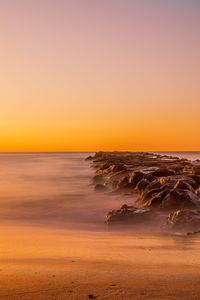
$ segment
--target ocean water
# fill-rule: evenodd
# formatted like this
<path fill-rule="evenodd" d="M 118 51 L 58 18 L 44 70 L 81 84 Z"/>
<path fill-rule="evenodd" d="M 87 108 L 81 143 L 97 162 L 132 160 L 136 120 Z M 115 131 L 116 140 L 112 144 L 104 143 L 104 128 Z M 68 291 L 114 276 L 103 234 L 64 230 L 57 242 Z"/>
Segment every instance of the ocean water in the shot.
<path fill-rule="evenodd" d="M 125 203 L 130 204 L 133 200 L 133 196 L 129 196 L 102 194 L 96 193 L 91 183 L 95 171 L 85 159 L 90 153 L 0 153 L 0 222 L 5 222 L 15 224 L 24 224 L 38 226 L 46 226 L 59 227 L 69 229 L 106 230 L 107 226 L 104 223 L 105 214 L 112 209 L 118 208 Z M 193 160 L 200 159 L 200 152 L 164 152 L 168 155 L 183 157 Z"/>
<path fill-rule="evenodd" d="M 172 156 L 181 158 L 185 158 L 192 161 L 199 160 L 200 160 L 200 151 L 177 151 L 171 152 L 163 151 L 159 151 L 161 152 L 156 152 L 154 153 L 158 153 L 160 154 Z"/>
<path fill-rule="evenodd" d="M 94 192 L 94 187 L 91 183 L 95 171 L 85 159 L 90 153 L 0 153 L 0 222 L 4 221 L 16 224 L 22 223 L 28 225 L 60 227 L 67 229 L 75 229 L 103 230 L 107 227 L 104 223 L 105 214 L 111 209 L 120 207 L 124 203 L 131 203 L 132 198 L 128 197 L 123 198 L 119 195 L 106 195 Z"/>

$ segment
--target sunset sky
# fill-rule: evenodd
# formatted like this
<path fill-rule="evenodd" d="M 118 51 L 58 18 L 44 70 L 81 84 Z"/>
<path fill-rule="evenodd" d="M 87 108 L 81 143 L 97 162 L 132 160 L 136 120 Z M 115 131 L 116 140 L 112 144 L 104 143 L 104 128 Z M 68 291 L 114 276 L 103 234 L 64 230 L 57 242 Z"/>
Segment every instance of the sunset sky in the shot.
<path fill-rule="evenodd" d="M 17 0 L 0 0 L 0 35 L 1 39 L 0 54 L 0 151 L 85 151 L 108 150 L 200 150 L 200 0 L 194 0 Z"/>

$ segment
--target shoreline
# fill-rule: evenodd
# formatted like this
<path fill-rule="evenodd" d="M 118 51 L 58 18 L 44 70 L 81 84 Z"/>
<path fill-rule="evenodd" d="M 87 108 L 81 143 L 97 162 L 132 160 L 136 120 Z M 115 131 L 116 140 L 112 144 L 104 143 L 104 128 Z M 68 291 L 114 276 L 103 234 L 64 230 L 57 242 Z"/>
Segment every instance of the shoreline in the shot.
<path fill-rule="evenodd" d="M 158 234 L 148 235 L 116 233 L 106 233 L 76 232 L 66 231 L 41 229 L 37 228 L 22 228 L 15 229 L 12 226 L 0 229 L 1 239 L 0 299 L 61 299 L 80 300 L 89 299 L 88 295 L 92 295 L 98 299 L 109 299 L 113 300 L 128 299 L 179 299 L 197 299 L 200 294 L 200 263 L 199 256 L 200 244 L 197 236 L 191 238 Z M 16 249 L 12 245 L 18 245 Z"/>
<path fill-rule="evenodd" d="M 200 296 L 200 260 L 199 256 L 200 246 L 200 240 L 199 235 L 188 236 L 174 232 L 157 232 L 152 230 L 146 225 L 139 230 L 135 230 L 135 224 L 129 231 L 126 224 L 119 227 L 105 225 L 106 230 L 68 229 L 64 227 L 50 227 L 47 223 L 27 222 L 10 221 L 1 220 L 0 232 L 1 238 L 0 299 L 5 300 L 36 300 L 40 299 L 51 300 L 85 300 L 94 299 L 101 300 L 164 299 L 186 299 L 197 300 Z M 111 204 L 115 209 L 119 205 L 118 198 L 126 199 L 125 191 L 118 191 L 114 195 Z M 106 196 L 114 191 L 107 190 L 95 198 L 96 193 L 92 193 L 92 200 L 97 201 L 110 201 Z M 129 190 L 131 199 L 136 193 Z"/>

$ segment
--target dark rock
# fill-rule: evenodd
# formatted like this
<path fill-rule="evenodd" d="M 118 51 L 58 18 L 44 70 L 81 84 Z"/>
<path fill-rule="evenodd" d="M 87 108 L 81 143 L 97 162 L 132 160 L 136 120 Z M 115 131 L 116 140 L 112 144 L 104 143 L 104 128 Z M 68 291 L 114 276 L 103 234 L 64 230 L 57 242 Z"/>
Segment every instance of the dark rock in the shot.
<path fill-rule="evenodd" d="M 131 187 L 130 183 L 129 182 L 129 176 L 125 176 L 121 178 L 118 182 L 116 187 L 118 188 L 116 189 L 128 189 L 126 188 L 130 189 Z"/>
<path fill-rule="evenodd" d="M 157 170 L 156 170 L 150 174 L 154 177 L 163 177 L 175 175 L 175 171 L 173 170 L 172 170 L 165 168 L 161 168 Z"/>
<path fill-rule="evenodd" d="M 143 178 L 143 179 L 139 181 L 136 187 L 136 190 L 140 192 L 146 188 L 150 183 L 147 179 Z"/>
<path fill-rule="evenodd" d="M 159 179 L 158 181 L 157 179 L 155 180 L 148 185 L 146 187 L 142 192 L 140 196 L 140 197 L 139 201 L 140 199 L 143 203 L 144 202 L 152 197 L 154 194 L 159 193 L 165 188 L 163 184 L 162 184 Z"/>
<path fill-rule="evenodd" d="M 194 167 L 193 168 L 193 172 L 191 172 L 195 175 L 200 175 L 200 166 L 196 166 Z"/>
<path fill-rule="evenodd" d="M 146 201 L 144 201 L 144 206 L 153 207 L 160 207 L 163 200 L 168 194 L 169 192 L 168 188 L 164 187 L 162 187 L 164 188 L 159 190 L 161 191 L 153 193 L 152 196 L 152 197 L 146 199 Z"/>
<path fill-rule="evenodd" d="M 126 170 L 126 167 L 125 166 L 121 164 L 116 164 L 118 165 L 112 165 L 109 167 L 109 171 L 113 172 L 117 172 Z"/>
<path fill-rule="evenodd" d="M 92 299 L 96 299 L 98 297 L 93 295 L 94 294 L 90 294 L 89 293 L 88 298 Z"/>
<path fill-rule="evenodd" d="M 103 184 L 105 181 L 104 176 L 101 174 L 97 175 L 96 174 L 93 178 L 93 183 L 96 184 Z"/>
<path fill-rule="evenodd" d="M 148 208 L 136 208 L 132 206 L 123 205 L 120 210 L 113 210 L 109 212 L 108 213 L 106 216 L 106 222 L 107 224 L 111 224 L 120 222 L 133 223 L 143 222 L 151 217 L 152 217 L 152 213 L 150 209 Z"/>
<path fill-rule="evenodd" d="M 133 172 L 130 177 L 129 180 L 129 182 L 132 187 L 136 187 L 140 180 L 141 181 L 144 177 L 144 173 L 137 171 L 135 172 Z"/>
<path fill-rule="evenodd" d="M 99 152 L 87 159 L 93 161 L 92 166 L 97 169 L 97 175 L 93 179 L 93 183 L 96 184 L 95 190 L 100 191 L 106 191 L 109 187 L 126 194 L 127 189 L 131 192 L 136 190 L 138 194 L 138 201 L 140 209 L 130 206 L 124 206 L 118 210 L 114 210 L 108 213 L 106 219 L 106 223 L 114 223 L 119 221 L 136 223 L 140 220 L 143 221 L 151 215 L 155 215 L 157 210 L 167 210 L 171 211 L 175 209 L 188 210 L 200 209 L 200 167 L 197 163 L 193 163 L 186 159 L 180 159 L 176 157 L 164 156 L 151 153 L 139 152 L 119 152 Z M 164 211 L 157 214 L 162 215 L 166 214 Z M 150 212 L 150 207 L 152 207 Z"/>
<path fill-rule="evenodd" d="M 175 186 L 178 181 L 180 182 L 184 182 L 188 184 L 194 189 L 196 189 L 198 186 L 197 182 L 192 178 L 192 174 L 191 176 L 181 175 L 174 175 L 176 176 L 172 176 L 166 177 L 164 178 L 165 182 L 170 183 L 168 184 L 173 185 Z"/>
<path fill-rule="evenodd" d="M 194 190 L 191 184 L 195 184 L 193 180 L 184 176 L 179 177 L 175 176 L 170 176 L 168 177 L 162 177 L 155 180 L 148 185 L 146 187 L 142 192 L 140 196 L 139 201 L 143 203 L 144 206 L 157 206 L 163 208 L 170 208 L 169 203 L 173 204 L 172 208 L 177 205 L 180 207 L 180 204 L 185 206 L 187 201 L 189 206 L 191 206 L 191 202 L 193 203 L 192 198 L 196 203 L 197 199 Z M 183 199 L 182 204 L 180 202 L 179 198 Z M 177 201 L 180 203 L 175 205 L 176 201 Z M 188 194 L 189 191 L 192 194 Z"/>
<path fill-rule="evenodd" d="M 168 217 L 167 221 L 170 226 L 175 227 L 181 226 L 182 228 L 190 226 L 194 227 L 199 226 L 200 228 L 200 210 L 192 210 L 186 209 L 184 210 L 178 210 L 169 214 Z"/>
<path fill-rule="evenodd" d="M 144 176 L 146 180 L 148 180 L 150 182 L 154 181 L 155 179 L 154 175 L 153 177 L 152 174 L 145 174 Z"/>
<path fill-rule="evenodd" d="M 92 156 L 88 156 L 85 160 L 93 160 L 93 157 Z"/>
<path fill-rule="evenodd" d="M 174 186 L 174 189 L 178 188 L 179 189 L 185 190 L 189 190 L 193 192 L 194 192 L 194 190 L 190 184 L 186 181 L 182 180 L 178 180 Z"/>
<path fill-rule="evenodd" d="M 192 180 L 193 178 L 193 180 L 195 183 L 194 185 L 193 183 L 193 188 L 198 188 L 200 185 L 200 175 L 191 175 L 189 176 Z"/>
<path fill-rule="evenodd" d="M 177 188 L 172 190 L 171 190 L 163 200 L 160 206 L 161 208 L 168 209 L 174 209 L 193 208 L 200 207 L 200 198 L 194 193 L 188 190 L 182 190 Z"/>
<path fill-rule="evenodd" d="M 106 186 L 101 184 L 97 184 L 95 187 L 95 190 L 101 192 L 108 190 L 107 189 L 107 187 Z"/>

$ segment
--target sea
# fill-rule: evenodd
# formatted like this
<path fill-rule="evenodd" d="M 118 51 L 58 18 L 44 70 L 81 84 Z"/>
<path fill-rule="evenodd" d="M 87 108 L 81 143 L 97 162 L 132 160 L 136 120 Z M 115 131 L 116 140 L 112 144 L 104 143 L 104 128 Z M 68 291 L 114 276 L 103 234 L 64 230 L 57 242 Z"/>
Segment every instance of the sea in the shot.
<path fill-rule="evenodd" d="M 109 210 L 116 209 L 125 203 L 131 204 L 133 200 L 133 196 L 128 195 L 104 194 L 95 192 L 92 183 L 92 178 L 96 170 L 91 167 L 90 162 L 84 159 L 94 153 L 76 152 L 72 153 L 66 152 L 64 153 L 0 153 L 0 221 L 6 223 L 36 226 L 43 226 L 55 228 L 103 231 L 108 227 L 104 224 L 105 215 Z M 200 152 L 154 152 L 188 159 L 193 161 L 200 159 Z"/>

